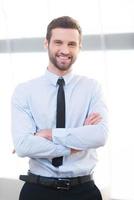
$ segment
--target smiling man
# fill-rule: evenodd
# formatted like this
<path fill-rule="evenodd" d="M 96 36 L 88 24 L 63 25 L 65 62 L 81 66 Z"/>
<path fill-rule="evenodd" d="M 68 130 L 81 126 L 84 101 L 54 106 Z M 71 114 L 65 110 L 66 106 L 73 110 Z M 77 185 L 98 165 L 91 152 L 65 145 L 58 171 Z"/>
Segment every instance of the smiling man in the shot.
<path fill-rule="evenodd" d="M 72 29 L 68 28 L 69 29 L 63 28 L 54 28 L 52 31 L 51 39 L 49 41 L 49 37 L 45 42 L 45 46 L 48 48 L 49 60 L 49 69 L 51 70 L 58 75 L 63 75 L 69 72 L 71 69 L 72 64 L 74 63 L 76 59 L 80 48 L 81 42 L 79 33 L 76 29 Z"/>
<path fill-rule="evenodd" d="M 30 158 L 28 174 L 19 176 L 25 183 L 20 194 L 19 200 L 78 200 L 102 200 L 101 194 L 94 182 L 93 177 L 93 172 L 97 161 L 96 154 L 96 149 L 104 145 L 107 138 L 107 109 L 102 99 L 101 90 L 99 84 L 94 80 L 86 77 L 73 74 L 72 69 L 73 64 L 76 60 L 81 47 L 82 34 L 80 26 L 76 20 L 68 16 L 64 16 L 52 20 L 48 26 L 46 37 L 44 44 L 48 51 L 49 61 L 45 74 L 41 77 L 18 85 L 14 92 L 12 100 L 12 127 L 13 139 L 16 153 L 20 156 Z"/>

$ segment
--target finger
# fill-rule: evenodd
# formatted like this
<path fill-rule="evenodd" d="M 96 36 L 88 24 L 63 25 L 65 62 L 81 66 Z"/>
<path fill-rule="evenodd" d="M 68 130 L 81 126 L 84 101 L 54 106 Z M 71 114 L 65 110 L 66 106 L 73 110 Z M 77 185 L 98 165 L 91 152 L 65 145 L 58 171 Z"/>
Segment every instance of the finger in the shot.
<path fill-rule="evenodd" d="M 94 123 L 102 120 L 102 117 L 98 116 L 100 117 L 96 116 L 98 117 L 94 117 L 94 118 L 90 120 L 91 119 L 87 119 L 85 122 L 85 125 L 93 125 Z"/>
<path fill-rule="evenodd" d="M 15 149 L 13 149 L 12 154 L 15 154 L 16 150 L 15 152 Z"/>
<path fill-rule="evenodd" d="M 91 125 L 96 125 L 102 121 L 100 120 L 96 121 Z"/>
<path fill-rule="evenodd" d="M 89 121 L 95 120 L 102 117 L 100 116 L 102 115 L 95 114 L 95 115 L 87 118 L 86 121 L 91 122 Z"/>
<path fill-rule="evenodd" d="M 93 122 L 99 119 L 103 119 L 102 118 L 101 116 L 98 116 L 93 118 L 89 121 Z"/>
<path fill-rule="evenodd" d="M 101 118 L 101 115 L 98 113 L 93 113 L 91 114 L 90 115 L 90 116 L 86 118 L 85 123 L 84 121 L 84 125 L 90 125 L 95 122 L 92 120 L 98 120 L 96 119 Z"/>
<path fill-rule="evenodd" d="M 95 118 L 90 121 L 91 125 L 95 124 L 101 121 L 102 119 L 102 117 L 99 117 Z"/>
<path fill-rule="evenodd" d="M 94 118 L 102 116 L 98 113 L 92 113 L 87 119 L 89 118 L 90 120 Z"/>
<path fill-rule="evenodd" d="M 94 123 L 94 121 L 95 121 L 100 117 L 96 116 L 98 117 L 91 118 L 87 118 L 85 121 L 84 125 L 92 125 L 90 124 Z"/>
<path fill-rule="evenodd" d="M 90 125 L 92 120 L 90 120 L 89 118 L 85 120 L 84 125 Z"/>

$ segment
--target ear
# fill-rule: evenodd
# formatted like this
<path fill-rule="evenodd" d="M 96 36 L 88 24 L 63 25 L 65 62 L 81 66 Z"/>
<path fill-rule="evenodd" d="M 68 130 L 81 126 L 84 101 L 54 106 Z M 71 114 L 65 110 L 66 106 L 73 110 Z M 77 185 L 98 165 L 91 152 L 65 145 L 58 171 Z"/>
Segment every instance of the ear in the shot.
<path fill-rule="evenodd" d="M 82 48 L 82 43 L 80 43 L 79 48 L 80 46 L 80 51 Z"/>
<path fill-rule="evenodd" d="M 48 41 L 45 37 L 44 44 L 43 46 L 45 46 L 43 47 L 47 49 L 48 47 Z"/>

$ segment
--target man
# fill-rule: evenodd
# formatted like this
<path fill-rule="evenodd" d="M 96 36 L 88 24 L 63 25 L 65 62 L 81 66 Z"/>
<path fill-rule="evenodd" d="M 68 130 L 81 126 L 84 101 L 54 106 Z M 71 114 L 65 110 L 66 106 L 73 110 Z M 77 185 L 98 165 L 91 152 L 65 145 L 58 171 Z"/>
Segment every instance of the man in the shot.
<path fill-rule="evenodd" d="M 63 16 L 53 20 L 48 26 L 46 35 L 45 46 L 48 50 L 49 61 L 47 69 L 43 76 L 19 85 L 15 90 L 12 100 L 12 128 L 15 150 L 19 156 L 30 158 L 28 175 L 21 175 L 20 179 L 26 181 L 20 193 L 20 200 L 93 200 L 101 200 L 102 198 L 99 190 L 94 183 L 92 175 L 97 160 L 96 155 L 96 149 L 104 145 L 107 137 L 107 118 L 106 120 L 107 110 L 102 100 L 100 87 L 96 81 L 82 76 L 72 74 L 72 65 L 76 59 L 81 47 L 81 29 L 77 21 L 72 18 L 67 16 Z"/>

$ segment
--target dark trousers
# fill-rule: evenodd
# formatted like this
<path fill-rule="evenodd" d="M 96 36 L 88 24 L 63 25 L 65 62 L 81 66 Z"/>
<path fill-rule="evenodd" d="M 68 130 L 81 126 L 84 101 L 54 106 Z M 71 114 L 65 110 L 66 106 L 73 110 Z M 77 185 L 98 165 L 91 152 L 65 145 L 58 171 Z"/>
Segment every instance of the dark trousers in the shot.
<path fill-rule="evenodd" d="M 25 183 L 21 191 L 20 195 L 19 200 L 102 200 L 102 198 L 101 194 L 99 190 L 96 186 L 93 181 L 89 181 L 91 182 L 86 183 L 76 186 L 69 190 L 64 190 L 54 189 L 35 184 L 27 183 Z"/>

